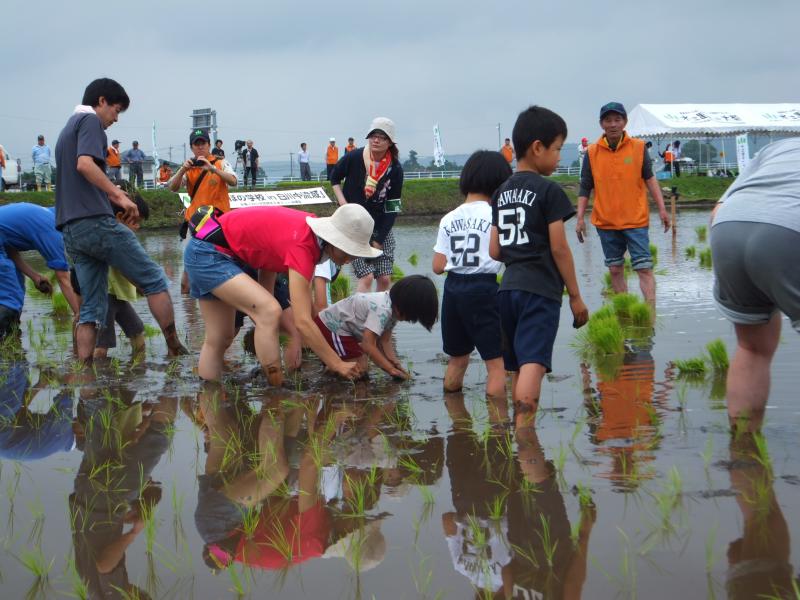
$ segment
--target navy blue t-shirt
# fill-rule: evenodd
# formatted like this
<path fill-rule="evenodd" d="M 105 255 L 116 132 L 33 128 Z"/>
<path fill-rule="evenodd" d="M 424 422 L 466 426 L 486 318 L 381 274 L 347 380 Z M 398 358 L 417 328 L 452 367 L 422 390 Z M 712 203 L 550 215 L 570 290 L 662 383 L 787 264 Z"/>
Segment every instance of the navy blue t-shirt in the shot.
<path fill-rule="evenodd" d="M 107 143 L 107 137 L 99 119 L 95 113 L 77 113 L 72 115 L 59 135 L 55 150 L 57 164 L 56 185 L 56 228 L 60 231 L 67 222 L 84 218 L 105 215 L 114 216 L 107 194 L 89 182 L 76 168 L 79 156 L 89 156 L 104 172 Z"/>
<path fill-rule="evenodd" d="M 570 219 L 576 212 L 568 197 L 559 185 L 533 172 L 524 171 L 513 174 L 496 192 L 492 200 L 492 225 L 498 229 L 501 252 L 501 260 L 506 266 L 499 291 L 520 290 L 532 293 L 561 302 L 564 282 L 552 256 L 550 247 L 549 224 Z"/>

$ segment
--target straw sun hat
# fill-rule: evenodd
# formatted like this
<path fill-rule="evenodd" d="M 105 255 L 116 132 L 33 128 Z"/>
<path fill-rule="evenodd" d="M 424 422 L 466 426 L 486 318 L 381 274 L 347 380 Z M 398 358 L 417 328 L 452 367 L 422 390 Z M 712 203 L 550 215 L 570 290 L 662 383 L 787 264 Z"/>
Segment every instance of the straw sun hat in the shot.
<path fill-rule="evenodd" d="M 307 217 L 306 221 L 314 233 L 327 242 L 351 256 L 367 258 L 377 258 L 383 252 L 369 245 L 375 222 L 363 206 L 356 204 L 345 204 L 337 209 L 331 217 L 323 217 L 319 218 Z"/>

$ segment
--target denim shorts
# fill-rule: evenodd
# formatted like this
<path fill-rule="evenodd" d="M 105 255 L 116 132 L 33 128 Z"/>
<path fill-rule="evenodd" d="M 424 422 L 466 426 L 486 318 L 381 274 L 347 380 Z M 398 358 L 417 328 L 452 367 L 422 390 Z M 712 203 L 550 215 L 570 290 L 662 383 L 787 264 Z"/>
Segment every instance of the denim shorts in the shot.
<path fill-rule="evenodd" d="M 74 265 L 82 296 L 79 323 L 95 323 L 99 329 L 106 320 L 108 291 L 108 268 L 113 267 L 134 284 L 147 296 L 166 291 L 169 286 L 163 269 L 148 256 L 133 231 L 110 216 L 100 216 L 80 219 L 66 224 L 62 230 L 66 250 Z"/>
<path fill-rule="evenodd" d="M 507 371 L 518 371 L 523 364 L 535 363 L 544 366 L 547 372 L 551 372 L 552 352 L 559 324 L 561 302 L 522 290 L 508 290 L 498 292 L 498 301 L 502 325 L 504 366 Z"/>
<path fill-rule="evenodd" d="M 630 253 L 632 269 L 637 270 L 653 269 L 653 262 L 649 247 L 648 227 L 617 230 L 607 229 L 597 229 L 605 259 L 605 266 L 622 266 L 624 262 L 624 257 L 626 250 Z"/>
<path fill-rule="evenodd" d="M 184 252 L 184 267 L 190 282 L 190 294 L 192 298 L 210 300 L 216 299 L 212 292 L 216 288 L 238 275 L 245 274 L 245 268 L 236 259 L 217 250 L 213 244 L 191 238 L 188 243 Z"/>
<path fill-rule="evenodd" d="M 478 274 L 464 275 L 452 272 L 447 275 L 444 286 L 441 315 L 441 328 L 444 352 L 450 356 L 460 356 L 469 355 L 476 347 L 482 359 L 486 361 L 498 358 L 502 355 L 502 339 L 500 327 L 500 318 L 497 302 L 498 283 L 494 274 Z"/>

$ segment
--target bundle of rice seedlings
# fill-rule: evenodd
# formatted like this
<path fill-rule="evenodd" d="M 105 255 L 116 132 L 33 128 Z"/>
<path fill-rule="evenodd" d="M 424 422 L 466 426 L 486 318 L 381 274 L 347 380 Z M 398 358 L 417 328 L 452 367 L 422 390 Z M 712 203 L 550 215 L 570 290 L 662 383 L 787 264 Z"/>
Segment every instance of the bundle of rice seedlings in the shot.
<path fill-rule="evenodd" d="M 713 370 L 717 373 L 723 373 L 727 371 L 729 367 L 729 361 L 727 351 L 724 342 L 719 338 L 710 342 L 705 346 L 708 353 Z"/>

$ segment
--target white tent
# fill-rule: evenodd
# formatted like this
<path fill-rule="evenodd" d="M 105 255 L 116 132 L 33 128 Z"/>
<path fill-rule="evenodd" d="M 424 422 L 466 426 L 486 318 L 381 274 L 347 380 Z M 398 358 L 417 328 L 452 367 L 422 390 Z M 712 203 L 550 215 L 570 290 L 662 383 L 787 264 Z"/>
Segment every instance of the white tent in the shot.
<path fill-rule="evenodd" d="M 800 135 L 800 103 L 782 103 L 778 104 L 639 104 L 628 115 L 627 131 L 631 136 L 656 138 L 665 137 L 688 137 L 692 138 L 736 135 L 746 133 L 779 133 Z"/>

